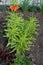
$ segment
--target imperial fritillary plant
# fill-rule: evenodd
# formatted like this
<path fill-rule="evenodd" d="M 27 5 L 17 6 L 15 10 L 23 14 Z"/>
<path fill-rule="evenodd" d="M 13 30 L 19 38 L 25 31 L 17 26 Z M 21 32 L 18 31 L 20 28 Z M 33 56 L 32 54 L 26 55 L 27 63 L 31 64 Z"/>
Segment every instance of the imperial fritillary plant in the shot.
<path fill-rule="evenodd" d="M 26 58 L 25 54 L 24 54 L 26 50 L 30 50 L 31 48 L 30 47 L 33 41 L 34 43 L 35 39 L 36 41 L 35 36 L 37 33 L 37 28 L 38 24 L 37 23 L 37 19 L 34 17 L 33 16 L 28 18 L 28 20 L 24 20 L 21 16 L 21 15 L 15 12 L 9 12 L 7 17 L 6 20 L 7 22 L 6 23 L 7 29 L 5 29 L 5 33 L 7 38 L 8 38 L 8 43 L 6 47 L 9 47 L 9 45 L 12 50 L 11 51 L 10 53 L 13 53 L 16 49 L 16 58 L 14 64 L 10 64 L 13 65 L 33 65 L 33 63 Z M 13 48 L 14 49 L 12 49 L 12 48 Z"/>

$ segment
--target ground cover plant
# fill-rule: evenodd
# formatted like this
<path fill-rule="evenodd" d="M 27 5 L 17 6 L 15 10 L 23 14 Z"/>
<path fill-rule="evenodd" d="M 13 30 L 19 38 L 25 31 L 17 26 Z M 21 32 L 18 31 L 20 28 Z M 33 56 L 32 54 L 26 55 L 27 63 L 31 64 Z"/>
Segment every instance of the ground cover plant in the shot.
<path fill-rule="evenodd" d="M 33 63 L 26 57 L 24 53 L 25 53 L 26 50 L 29 50 L 30 52 L 31 48 L 30 47 L 33 41 L 34 43 L 35 39 L 35 36 L 33 35 L 37 34 L 37 28 L 38 24 L 37 23 L 37 19 L 34 17 L 33 16 L 28 18 L 28 20 L 24 20 L 21 16 L 21 15 L 16 12 L 12 12 L 14 11 L 10 12 L 9 12 L 7 17 L 6 20 L 7 22 L 6 23 L 7 29 L 5 29 L 5 33 L 7 38 L 8 38 L 8 43 L 6 47 L 10 47 L 12 50 L 8 53 L 13 53 L 16 49 L 16 58 L 13 64 L 10 65 L 33 65 Z M 24 59 L 25 59 L 25 60 L 24 61 Z M 27 61 L 26 62 L 26 60 L 27 60 Z"/>

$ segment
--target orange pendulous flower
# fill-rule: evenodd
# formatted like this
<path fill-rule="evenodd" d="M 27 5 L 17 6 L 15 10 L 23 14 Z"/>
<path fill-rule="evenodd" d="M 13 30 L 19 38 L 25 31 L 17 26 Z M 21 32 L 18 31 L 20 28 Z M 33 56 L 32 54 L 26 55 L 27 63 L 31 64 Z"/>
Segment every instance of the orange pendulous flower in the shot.
<path fill-rule="evenodd" d="M 15 11 L 16 11 L 20 8 L 19 7 L 17 4 L 16 6 L 12 5 L 8 8 Z"/>

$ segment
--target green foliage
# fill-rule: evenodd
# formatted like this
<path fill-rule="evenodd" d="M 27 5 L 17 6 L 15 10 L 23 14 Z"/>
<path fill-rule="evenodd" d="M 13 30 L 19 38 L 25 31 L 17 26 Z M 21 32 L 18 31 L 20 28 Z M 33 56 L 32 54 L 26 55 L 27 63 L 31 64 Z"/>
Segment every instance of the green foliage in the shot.
<path fill-rule="evenodd" d="M 41 4 L 40 7 L 40 12 L 43 13 L 43 4 Z"/>
<path fill-rule="evenodd" d="M 36 10 L 36 6 L 32 5 L 33 6 L 29 6 L 29 10 L 30 12 L 34 12 Z"/>
<path fill-rule="evenodd" d="M 20 4 L 20 8 L 21 8 L 23 12 L 27 10 L 28 10 L 29 4 L 29 0 L 21 0 Z"/>
<path fill-rule="evenodd" d="M 1 5 L 0 7 L 0 11 L 5 12 L 6 12 L 6 5 Z"/>
<path fill-rule="evenodd" d="M 34 65 L 30 60 L 23 55 L 20 56 L 19 55 L 17 59 L 16 57 L 16 61 L 12 64 L 9 65 Z"/>
<path fill-rule="evenodd" d="M 14 5 L 18 5 L 18 0 L 11 0 L 11 4 Z"/>
<path fill-rule="evenodd" d="M 8 36 L 8 41 L 7 48 L 10 44 L 12 49 L 13 48 L 14 49 L 10 52 L 14 52 L 16 49 L 17 53 L 18 54 L 22 54 L 26 51 L 24 50 L 30 50 L 30 46 L 35 39 L 34 35 L 37 34 L 37 30 L 36 32 L 37 28 L 38 25 L 36 21 L 38 20 L 34 17 L 30 17 L 28 20 L 24 20 L 18 13 L 13 12 L 9 12 L 9 16 L 8 14 L 6 21 L 7 19 L 6 27 L 7 25 L 7 29 L 5 31 L 7 38 Z"/>

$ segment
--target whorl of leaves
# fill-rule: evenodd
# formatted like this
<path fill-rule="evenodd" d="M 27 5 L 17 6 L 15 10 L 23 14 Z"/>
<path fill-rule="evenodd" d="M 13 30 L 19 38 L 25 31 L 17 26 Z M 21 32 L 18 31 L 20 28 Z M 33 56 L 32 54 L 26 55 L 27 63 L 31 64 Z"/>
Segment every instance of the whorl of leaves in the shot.
<path fill-rule="evenodd" d="M 35 36 L 33 35 L 37 34 L 37 28 L 38 24 L 37 23 L 37 19 L 35 17 L 31 17 L 27 20 L 25 20 L 17 13 L 13 12 L 9 12 L 9 14 L 6 19 L 7 20 L 6 24 L 7 28 L 5 31 L 6 35 L 7 38 L 8 36 L 8 41 L 7 48 L 10 44 L 11 48 L 13 48 L 13 51 L 12 49 L 11 53 L 15 51 L 16 49 L 17 53 L 19 53 L 20 54 L 25 52 L 25 50 L 30 50 L 30 46 L 35 39 Z"/>

